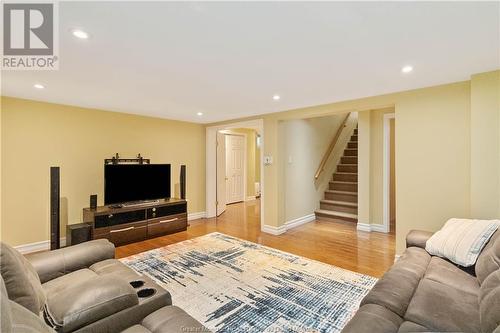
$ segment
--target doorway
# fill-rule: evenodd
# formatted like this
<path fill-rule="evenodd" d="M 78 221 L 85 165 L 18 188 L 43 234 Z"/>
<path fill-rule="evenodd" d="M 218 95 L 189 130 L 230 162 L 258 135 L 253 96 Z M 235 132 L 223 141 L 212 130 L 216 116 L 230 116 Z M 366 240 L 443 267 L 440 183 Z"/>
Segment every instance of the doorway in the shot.
<path fill-rule="evenodd" d="M 263 207 L 264 185 L 262 172 L 263 166 L 263 149 L 264 136 L 262 119 L 229 124 L 207 127 L 207 141 L 206 158 L 207 162 L 206 189 L 206 217 L 217 217 L 225 212 L 228 204 L 239 202 L 245 202 L 245 207 L 255 210 L 255 214 L 261 217 L 259 221 L 263 222 Z M 242 149 L 244 153 L 242 158 L 241 154 Z"/>

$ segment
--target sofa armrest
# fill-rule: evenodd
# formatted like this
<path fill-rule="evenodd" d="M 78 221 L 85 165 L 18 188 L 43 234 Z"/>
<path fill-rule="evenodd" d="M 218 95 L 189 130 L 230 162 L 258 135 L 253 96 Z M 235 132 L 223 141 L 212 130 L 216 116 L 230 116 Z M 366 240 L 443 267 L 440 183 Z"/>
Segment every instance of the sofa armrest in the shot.
<path fill-rule="evenodd" d="M 71 272 L 83 268 L 87 268 L 93 264 L 104 260 L 114 258 L 115 252 L 115 248 L 113 244 L 106 239 L 99 239 L 51 251 L 37 253 L 26 255 L 26 257 L 33 266 L 38 274 L 41 281 L 43 283 Z"/>
<path fill-rule="evenodd" d="M 433 235 L 433 232 L 424 231 L 420 230 L 412 230 L 407 234 L 406 239 L 406 246 L 407 248 L 412 247 L 418 247 L 424 249 L 425 249 L 426 245 L 426 241 Z"/>

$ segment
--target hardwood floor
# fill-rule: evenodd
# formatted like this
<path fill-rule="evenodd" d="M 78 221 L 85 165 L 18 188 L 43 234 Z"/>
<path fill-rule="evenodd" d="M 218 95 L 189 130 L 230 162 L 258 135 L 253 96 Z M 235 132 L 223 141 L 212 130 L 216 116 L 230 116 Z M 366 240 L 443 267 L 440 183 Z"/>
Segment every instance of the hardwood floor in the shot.
<path fill-rule="evenodd" d="M 187 231 L 143 241 L 116 248 L 116 256 L 120 258 L 207 234 L 216 231 L 319 261 L 372 276 L 379 277 L 393 264 L 395 251 L 395 239 L 394 234 L 372 233 L 357 231 L 355 223 L 331 220 L 318 220 L 290 230 L 279 236 L 272 235 L 261 232 L 260 227 L 260 205 L 259 200 L 229 205 L 226 212 L 217 218 L 203 219 L 191 221 Z"/>

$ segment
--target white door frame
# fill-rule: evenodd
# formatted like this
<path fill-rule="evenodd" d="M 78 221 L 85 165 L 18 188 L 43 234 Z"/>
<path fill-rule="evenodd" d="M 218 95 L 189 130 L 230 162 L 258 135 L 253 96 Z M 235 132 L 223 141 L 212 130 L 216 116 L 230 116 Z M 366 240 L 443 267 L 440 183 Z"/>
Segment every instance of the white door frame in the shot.
<path fill-rule="evenodd" d="M 391 186 L 390 177 L 391 173 L 390 152 L 391 146 L 390 123 L 391 119 L 395 119 L 395 113 L 384 114 L 383 124 L 383 228 L 382 232 L 388 233 L 390 230 L 390 190 Z"/>
<path fill-rule="evenodd" d="M 240 133 L 229 130 L 225 131 L 221 131 L 225 136 L 225 140 L 227 135 L 240 136 L 242 136 L 244 141 L 243 148 L 243 153 L 244 157 L 243 164 L 243 189 L 242 202 L 246 201 L 247 195 L 247 164 L 248 160 L 247 143 L 248 136 L 244 133 Z M 227 176 L 227 146 L 226 148 L 226 178 Z M 226 194 L 226 198 L 227 198 L 227 192 Z M 226 204 L 227 204 L 227 200 L 226 199 Z M 226 144 L 226 139 L 225 142 Z"/>
<path fill-rule="evenodd" d="M 216 147 L 216 180 L 217 178 L 216 187 L 216 197 L 226 197 L 226 186 L 225 182 L 226 170 L 226 164 L 225 139 L 225 135 L 220 132 L 216 132 L 216 139 L 217 142 Z M 222 203 L 217 202 L 216 207 L 216 215 L 219 216 L 226 211 L 226 202 Z M 224 186 L 219 186 L 222 178 L 224 178 Z"/>
<path fill-rule="evenodd" d="M 265 185 L 264 182 L 264 150 L 265 142 L 264 123 L 263 119 L 252 120 L 206 127 L 206 209 L 206 216 L 207 218 L 216 216 L 216 185 L 217 176 L 216 171 L 216 150 L 217 146 L 216 135 L 217 131 L 224 130 L 229 130 L 233 128 L 251 128 L 256 130 L 260 134 L 263 144 L 260 150 L 261 160 L 260 158 L 261 167 L 260 184 L 261 188 L 260 211 L 260 218 L 261 226 L 265 224 L 264 219 Z"/>

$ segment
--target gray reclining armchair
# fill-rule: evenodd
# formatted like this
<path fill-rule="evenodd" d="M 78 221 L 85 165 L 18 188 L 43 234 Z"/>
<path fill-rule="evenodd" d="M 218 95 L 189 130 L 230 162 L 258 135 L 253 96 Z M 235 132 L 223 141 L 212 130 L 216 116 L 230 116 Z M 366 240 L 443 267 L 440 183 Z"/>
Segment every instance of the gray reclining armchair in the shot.
<path fill-rule="evenodd" d="M 12 327 L 31 327 L 37 332 L 112 332 L 155 332 L 172 332 L 181 329 L 177 326 L 183 324 L 201 328 L 204 327 L 180 309 L 172 306 L 170 294 L 146 276 L 140 275 L 114 258 L 114 246 L 108 240 L 97 240 L 53 251 L 24 256 L 8 245 L 1 243 L 0 254 L 0 270 L 3 285 L 2 304 L 8 294 L 7 313 L 2 308 L 2 332 L 10 332 L 3 328 L 5 322 L 9 322 Z M 44 327 L 45 331 L 41 330 L 37 326 Z M 145 324 L 154 329 L 149 330 Z"/>

